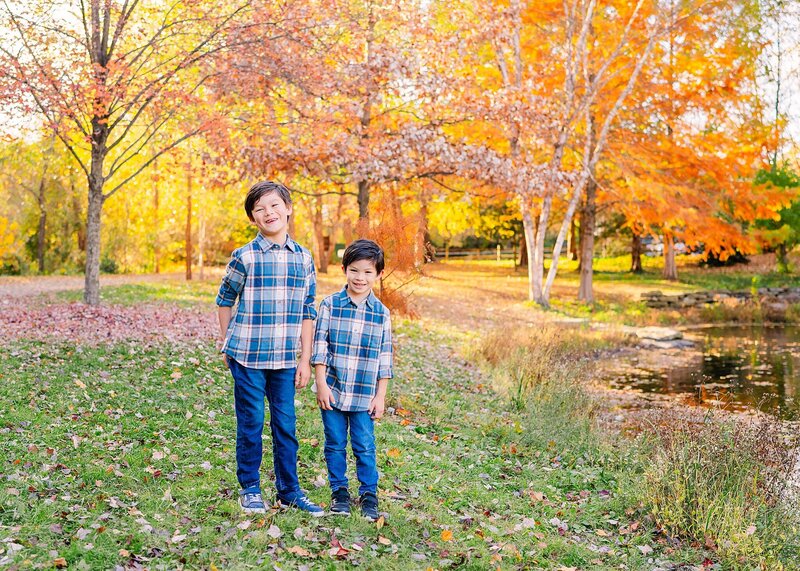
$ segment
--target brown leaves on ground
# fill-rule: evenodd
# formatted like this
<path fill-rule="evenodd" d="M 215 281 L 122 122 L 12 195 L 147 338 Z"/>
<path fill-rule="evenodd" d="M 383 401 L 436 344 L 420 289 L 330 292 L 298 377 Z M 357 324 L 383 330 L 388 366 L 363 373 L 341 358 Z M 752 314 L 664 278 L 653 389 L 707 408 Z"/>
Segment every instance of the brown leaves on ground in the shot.
<path fill-rule="evenodd" d="M 134 339 L 141 342 L 159 341 L 166 342 L 181 342 L 212 339 L 217 333 L 216 316 L 212 310 L 204 311 L 176 307 L 164 304 L 150 304 L 133 307 L 112 305 L 90 306 L 80 303 L 62 303 L 27 307 L 7 298 L 0 301 L 0 338 L 21 338 L 45 341 L 56 339 L 91 345 L 116 342 Z"/>

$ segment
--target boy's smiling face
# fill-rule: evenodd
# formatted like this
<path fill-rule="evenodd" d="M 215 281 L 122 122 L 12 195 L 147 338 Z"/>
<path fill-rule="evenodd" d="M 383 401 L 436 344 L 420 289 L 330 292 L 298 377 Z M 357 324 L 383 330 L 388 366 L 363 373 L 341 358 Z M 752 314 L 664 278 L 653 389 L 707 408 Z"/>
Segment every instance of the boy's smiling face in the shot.
<path fill-rule="evenodd" d="M 350 263 L 344 270 L 346 276 L 348 293 L 356 300 L 362 299 L 368 296 L 374 285 L 380 275 L 376 270 L 375 264 L 372 260 L 362 259 Z"/>
<path fill-rule="evenodd" d="M 292 212 L 292 206 L 286 204 L 278 194 L 274 192 L 270 192 L 260 197 L 254 205 L 252 212 L 252 220 L 262 235 L 271 241 L 276 243 L 281 244 L 285 241 L 287 232 L 288 219 Z"/>

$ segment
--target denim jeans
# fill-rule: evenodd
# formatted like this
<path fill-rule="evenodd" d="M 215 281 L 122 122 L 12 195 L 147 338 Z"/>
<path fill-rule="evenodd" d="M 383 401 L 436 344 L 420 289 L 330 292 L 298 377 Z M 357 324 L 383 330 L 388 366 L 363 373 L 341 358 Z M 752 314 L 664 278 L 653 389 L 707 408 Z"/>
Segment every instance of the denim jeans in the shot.
<path fill-rule="evenodd" d="M 284 498 L 300 490 L 297 474 L 297 457 L 299 445 L 296 438 L 295 389 L 295 368 L 268 370 L 248 368 L 229 357 L 228 362 L 234 381 L 234 393 L 237 428 L 236 444 L 237 478 L 242 489 L 251 489 L 260 485 L 260 468 L 262 460 L 262 438 L 265 416 L 265 396 L 269 404 L 273 457 L 273 464 L 278 495 Z"/>
<path fill-rule="evenodd" d="M 376 460 L 376 452 L 374 434 L 374 422 L 367 411 L 355 411 L 347 412 L 335 410 L 321 410 L 325 436 L 324 454 L 327 466 L 329 482 L 332 490 L 348 486 L 348 480 L 346 474 L 346 448 L 349 429 L 352 450 L 356 461 L 356 473 L 360 483 L 359 495 L 368 492 L 377 493 L 378 475 Z"/>

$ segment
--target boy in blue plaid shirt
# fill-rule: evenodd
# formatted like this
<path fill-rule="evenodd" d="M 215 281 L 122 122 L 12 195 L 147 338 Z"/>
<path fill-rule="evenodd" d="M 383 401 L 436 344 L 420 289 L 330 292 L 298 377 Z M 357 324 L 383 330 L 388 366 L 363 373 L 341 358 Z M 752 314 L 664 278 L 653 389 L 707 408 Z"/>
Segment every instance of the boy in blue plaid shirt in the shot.
<path fill-rule="evenodd" d="M 265 514 L 266 508 L 262 498 L 259 473 L 262 460 L 262 438 L 265 415 L 265 397 L 269 404 L 274 469 L 278 505 L 293 506 L 316 516 L 324 515 L 324 510 L 309 500 L 299 486 L 297 471 L 298 442 L 296 438 L 295 388 L 305 388 L 311 377 L 310 360 L 313 338 L 313 321 L 315 317 L 316 274 L 311 254 L 288 236 L 287 228 L 292 209 L 290 193 L 285 186 L 271 182 L 260 182 L 251 187 L 245 199 L 245 213 L 259 231 L 255 239 L 233 252 L 216 299 L 220 328 L 219 348 L 234 380 L 234 397 L 237 426 L 236 448 L 237 478 L 241 487 L 239 503 L 244 512 Z M 301 351 L 299 365 L 297 361 L 298 347 Z"/>
<path fill-rule="evenodd" d="M 373 240 L 357 240 L 346 249 L 342 260 L 347 282 L 345 288 L 321 301 L 315 332 L 312 362 L 315 367 L 315 387 L 324 425 L 325 441 L 324 451 L 332 494 L 331 513 L 342 515 L 350 515 L 350 499 L 346 474 L 346 449 L 349 430 L 352 451 L 355 457 L 362 514 L 371 522 L 379 518 L 377 496 L 378 477 L 373 420 L 383 416 L 388 380 L 392 375 L 392 346 L 390 312 L 371 291 L 384 269 L 384 253 Z"/>

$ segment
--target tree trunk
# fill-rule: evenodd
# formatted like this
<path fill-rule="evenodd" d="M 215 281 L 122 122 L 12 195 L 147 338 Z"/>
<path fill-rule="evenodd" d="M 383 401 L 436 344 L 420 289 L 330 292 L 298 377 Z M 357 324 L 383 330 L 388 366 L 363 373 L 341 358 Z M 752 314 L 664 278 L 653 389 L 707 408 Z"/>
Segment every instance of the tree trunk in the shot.
<path fill-rule="evenodd" d="M 94 117 L 92 121 L 92 141 L 91 160 L 88 181 L 88 193 L 86 239 L 86 252 L 84 302 L 89 305 L 99 305 L 100 297 L 99 273 L 100 269 L 101 228 L 101 215 L 105 197 L 103 191 L 105 180 L 103 173 L 103 165 L 107 150 L 106 146 L 107 136 L 107 121 L 100 117 Z"/>
<path fill-rule="evenodd" d="M 314 203 L 312 209 L 312 219 L 315 251 L 315 255 L 317 263 L 317 267 L 320 273 L 327 273 L 328 269 L 328 259 L 326 254 L 323 221 L 322 200 L 321 196 L 314 197 Z"/>
<path fill-rule="evenodd" d="M 102 178 L 90 177 L 89 184 L 87 213 L 86 240 L 85 282 L 84 291 L 84 302 L 89 305 L 98 305 L 100 301 L 99 272 L 100 260 L 101 222 L 101 213 L 104 200 L 102 189 Z"/>
<path fill-rule="evenodd" d="M 518 261 L 517 266 L 522 267 L 527 267 L 529 262 L 528 257 L 528 249 L 527 245 L 526 234 L 523 230 L 519 243 Z"/>
<path fill-rule="evenodd" d="M 594 234 L 596 219 L 596 196 L 597 184 L 593 175 L 589 180 L 586 187 L 586 193 L 581 223 L 580 281 L 578 299 L 583 302 L 589 304 L 594 303 L 593 290 L 593 268 Z"/>
<path fill-rule="evenodd" d="M 368 230 L 369 214 L 370 188 L 370 184 L 367 180 L 362 180 L 358 182 L 358 186 L 359 228 L 357 230 L 359 237 L 365 237 Z"/>
<path fill-rule="evenodd" d="M 537 258 L 535 248 L 537 231 L 534 223 L 534 219 L 530 209 L 523 207 L 523 224 L 525 248 L 527 260 L 528 272 L 528 283 L 529 287 L 528 298 L 531 301 L 536 301 L 542 289 L 536 289 L 535 268 L 542 265 L 536 263 Z"/>
<path fill-rule="evenodd" d="M 186 259 L 185 280 L 192 280 L 192 260 L 193 254 L 192 231 L 192 176 L 191 163 L 187 162 L 187 194 L 185 236 L 185 255 Z"/>
<path fill-rule="evenodd" d="M 541 212 L 539 213 L 538 222 L 535 227 L 535 240 L 528 241 L 535 247 L 529 249 L 529 275 L 531 279 L 533 291 L 533 296 L 532 301 L 548 309 L 549 305 L 544 292 L 544 248 L 545 238 L 549 216 L 552 204 L 552 195 L 548 194 L 543 201 Z"/>
<path fill-rule="evenodd" d="M 39 210 L 39 217 L 37 231 L 37 252 L 38 274 L 45 274 L 45 262 L 44 258 L 45 252 L 46 230 L 46 223 L 47 213 L 45 201 L 45 182 L 43 173 L 39 186 L 37 199 Z"/>
<path fill-rule="evenodd" d="M 634 231 L 632 234 L 631 251 L 631 272 L 637 274 L 643 273 L 642 260 L 641 261 L 642 247 L 642 243 L 641 236 Z"/>
<path fill-rule="evenodd" d="M 424 192 L 420 196 L 421 207 L 420 207 L 415 244 L 415 264 L 418 270 L 427 262 L 428 249 L 427 244 L 429 242 L 428 223 L 428 202 Z"/>
<path fill-rule="evenodd" d="M 663 277 L 668 280 L 676 281 L 678 278 L 674 246 L 674 239 L 672 233 L 664 233 L 664 246 L 663 250 L 664 260 L 664 266 Z"/>
<path fill-rule="evenodd" d="M 787 274 L 791 272 L 789 265 L 787 247 L 786 242 L 782 242 L 778 247 L 776 254 L 776 259 L 779 272 Z"/>
<path fill-rule="evenodd" d="M 205 216 L 204 216 L 202 207 L 200 208 L 199 217 L 200 215 L 198 242 L 198 259 L 199 279 L 204 281 L 204 247 L 206 228 Z"/>
<path fill-rule="evenodd" d="M 160 246 L 159 242 L 160 238 L 159 207 L 159 189 L 158 184 L 159 180 L 158 173 L 158 160 L 153 163 L 154 170 L 153 185 L 153 230 L 154 228 L 153 237 L 154 273 L 159 274 L 160 272 Z"/>
<path fill-rule="evenodd" d="M 579 251 L 581 247 L 580 244 L 578 234 L 578 223 L 577 225 L 574 219 L 572 222 L 567 245 L 568 256 L 571 261 L 575 261 L 579 259 Z"/>

